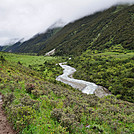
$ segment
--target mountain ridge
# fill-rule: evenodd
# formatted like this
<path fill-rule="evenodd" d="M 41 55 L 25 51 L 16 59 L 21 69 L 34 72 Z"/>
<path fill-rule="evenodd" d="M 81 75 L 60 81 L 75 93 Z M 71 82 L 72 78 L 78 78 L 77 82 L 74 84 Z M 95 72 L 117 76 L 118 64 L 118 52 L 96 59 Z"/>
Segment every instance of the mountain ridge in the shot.
<path fill-rule="evenodd" d="M 133 43 L 134 43 L 132 39 L 133 37 L 134 30 L 133 25 L 134 21 L 133 20 L 129 21 L 131 19 L 130 12 L 131 14 L 134 10 L 134 5 L 130 6 L 124 5 L 120 6 L 112 7 L 111 8 L 102 12 L 99 12 L 90 16 L 85 17 L 73 23 L 71 23 L 64 27 L 57 35 L 53 36 L 52 40 L 50 40 L 46 46 L 47 48 L 41 51 L 40 54 L 45 53 L 48 48 L 51 47 L 51 49 L 55 48 L 56 46 L 56 55 L 79 55 L 83 52 L 89 48 L 93 50 L 97 49 L 98 50 L 102 50 L 106 48 L 108 48 L 115 44 L 115 45 L 120 44 L 125 48 L 128 49 L 134 49 Z M 119 7 L 121 8 L 119 11 Z M 59 38 L 56 37 L 59 36 Z"/>
<path fill-rule="evenodd" d="M 75 21 L 68 24 L 62 28 L 58 28 L 50 29 L 45 33 L 39 34 L 29 40 L 22 43 L 18 42 L 12 46 L 6 48 L 4 51 L 10 52 L 25 53 L 38 53 L 38 55 L 44 55 L 48 52 L 54 49 L 55 49 L 55 55 L 63 56 L 64 55 L 80 55 L 88 49 L 102 51 L 105 49 L 108 49 L 113 46 L 120 45 L 125 49 L 132 50 L 134 50 L 134 43 L 133 39 L 134 31 L 134 5 L 117 5 L 103 11 L 97 12 L 94 14 L 87 16 Z"/>
<path fill-rule="evenodd" d="M 44 46 L 44 42 L 54 34 L 60 30 L 62 28 L 58 27 L 56 28 L 49 29 L 44 33 L 39 34 L 39 33 L 34 36 L 28 40 L 27 40 L 23 42 L 19 41 L 12 45 L 13 46 L 8 46 L 4 51 L 8 52 L 19 53 L 38 53 L 38 51 L 42 49 L 42 43 Z"/>

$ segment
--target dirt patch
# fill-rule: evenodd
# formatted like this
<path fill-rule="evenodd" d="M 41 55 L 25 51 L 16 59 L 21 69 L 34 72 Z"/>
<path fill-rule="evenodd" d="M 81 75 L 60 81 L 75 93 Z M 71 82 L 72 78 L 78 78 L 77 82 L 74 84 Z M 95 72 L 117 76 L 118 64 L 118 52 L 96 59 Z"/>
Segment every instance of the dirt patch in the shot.
<path fill-rule="evenodd" d="M 8 122 L 3 110 L 2 109 L 2 97 L 0 94 L 0 134 L 16 134 L 13 130 L 9 123 Z"/>

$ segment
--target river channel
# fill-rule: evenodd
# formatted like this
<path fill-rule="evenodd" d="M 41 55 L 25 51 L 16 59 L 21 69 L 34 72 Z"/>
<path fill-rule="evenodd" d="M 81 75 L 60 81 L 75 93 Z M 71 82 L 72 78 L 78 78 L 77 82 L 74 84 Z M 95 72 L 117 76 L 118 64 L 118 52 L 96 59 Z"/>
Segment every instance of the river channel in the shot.
<path fill-rule="evenodd" d="M 71 86 L 76 89 L 78 89 L 84 93 L 89 94 L 94 94 L 99 97 L 101 98 L 102 97 L 106 96 L 110 94 L 107 89 L 101 86 L 97 85 L 94 83 L 82 80 L 80 80 L 72 78 L 73 73 L 77 70 L 76 69 L 70 66 L 66 65 L 63 63 L 59 63 L 59 64 L 64 70 L 63 69 L 63 74 L 57 77 L 56 80 L 59 81 L 60 81 Z"/>

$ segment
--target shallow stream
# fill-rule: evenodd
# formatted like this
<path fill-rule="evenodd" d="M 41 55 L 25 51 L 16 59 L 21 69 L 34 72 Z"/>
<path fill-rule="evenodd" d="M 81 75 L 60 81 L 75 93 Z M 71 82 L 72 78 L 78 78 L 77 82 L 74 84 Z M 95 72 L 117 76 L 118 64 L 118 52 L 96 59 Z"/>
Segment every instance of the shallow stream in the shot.
<path fill-rule="evenodd" d="M 73 73 L 77 70 L 76 69 L 70 66 L 66 65 L 63 64 L 65 63 L 59 63 L 59 64 L 64 70 L 63 69 L 63 74 L 57 77 L 56 80 L 59 81 L 60 81 L 73 87 L 73 88 L 81 90 L 83 93 L 90 94 L 94 94 L 99 97 L 101 97 L 111 94 L 109 93 L 108 93 L 107 89 L 101 86 L 99 86 L 94 83 L 82 80 L 80 80 L 72 78 Z"/>

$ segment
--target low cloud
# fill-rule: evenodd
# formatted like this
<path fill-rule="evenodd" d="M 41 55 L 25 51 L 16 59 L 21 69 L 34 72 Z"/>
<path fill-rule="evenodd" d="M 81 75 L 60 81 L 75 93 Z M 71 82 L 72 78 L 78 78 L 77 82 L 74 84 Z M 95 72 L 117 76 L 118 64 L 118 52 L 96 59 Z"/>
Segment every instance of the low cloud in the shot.
<path fill-rule="evenodd" d="M 70 22 L 80 18 L 86 15 L 89 15 L 97 11 L 102 10 L 108 8 L 113 5 L 120 3 L 130 3 L 130 4 L 134 3 L 134 0 L 63 0 L 30 0 L 1 0 L 0 7 L 0 45 L 4 45 L 5 44 L 11 40 L 24 38 L 27 39 L 38 33 L 43 32 L 48 28 L 55 23 L 59 21 L 62 22 L 60 25 L 64 25 Z"/>

